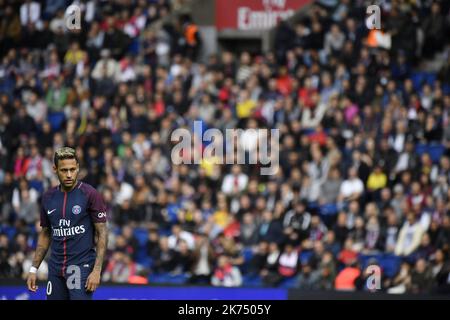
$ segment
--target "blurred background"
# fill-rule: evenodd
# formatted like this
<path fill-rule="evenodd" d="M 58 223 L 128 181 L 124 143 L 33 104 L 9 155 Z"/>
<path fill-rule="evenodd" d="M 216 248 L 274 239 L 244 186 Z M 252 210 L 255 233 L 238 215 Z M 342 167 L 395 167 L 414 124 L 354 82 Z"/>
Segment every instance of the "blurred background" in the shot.
<path fill-rule="evenodd" d="M 70 1 L 62 0 L 0 1 L 0 298 L 29 298 L 23 281 L 30 267 L 39 227 L 40 199 L 45 190 L 59 183 L 52 169 L 54 149 L 64 145 L 76 148 L 80 161 L 80 179 L 98 188 L 108 205 L 109 243 L 98 298 L 132 298 L 135 285 L 148 285 L 148 294 L 139 298 L 173 297 L 182 291 L 191 297 L 212 287 L 238 287 L 229 297 L 295 298 L 310 293 L 320 298 L 344 292 L 434 296 L 450 293 L 450 2 L 434 0 L 317 0 L 162 0 Z M 280 166 L 276 175 L 260 176 L 260 165 L 223 165 L 212 156 L 195 165 L 173 165 L 171 133 L 178 128 L 186 128 L 200 141 L 202 132 L 194 132 L 193 121 L 201 121 L 202 129 L 271 128 L 280 129 Z M 366 25 L 366 8 L 373 4 L 379 5 L 381 28 L 370 30 Z M 74 3 L 81 11 L 79 28 L 68 28 L 66 8 Z M 39 270 L 39 280 L 46 281 L 47 266 L 44 261 Z M 194 152 L 201 152 L 207 144 L 200 142 Z M 131 285 L 121 291 L 111 284 Z M 181 155 L 189 160 L 193 153 Z"/>

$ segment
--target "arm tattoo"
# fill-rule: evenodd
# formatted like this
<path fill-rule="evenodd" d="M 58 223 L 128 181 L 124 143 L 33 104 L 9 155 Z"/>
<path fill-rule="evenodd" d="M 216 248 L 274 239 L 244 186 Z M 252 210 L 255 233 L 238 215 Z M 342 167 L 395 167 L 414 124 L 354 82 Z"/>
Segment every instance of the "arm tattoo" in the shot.
<path fill-rule="evenodd" d="M 45 257 L 46 254 L 50 246 L 51 239 L 50 234 L 50 229 L 48 228 L 43 228 L 39 234 L 36 251 L 32 262 L 32 266 L 38 268 Z"/>
<path fill-rule="evenodd" d="M 106 223 L 95 223 L 96 237 L 97 242 L 96 245 L 96 254 L 97 254 L 95 262 L 94 270 L 101 272 L 102 267 L 105 254 L 107 247 L 108 236 L 107 235 L 107 228 Z"/>

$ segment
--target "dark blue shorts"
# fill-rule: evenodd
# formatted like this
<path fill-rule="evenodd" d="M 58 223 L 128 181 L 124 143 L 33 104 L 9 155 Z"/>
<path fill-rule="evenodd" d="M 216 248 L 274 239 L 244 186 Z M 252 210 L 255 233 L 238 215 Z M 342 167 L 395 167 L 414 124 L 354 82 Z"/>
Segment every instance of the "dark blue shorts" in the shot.
<path fill-rule="evenodd" d="M 93 292 L 87 292 L 85 288 L 87 279 L 93 268 L 93 264 L 88 265 L 71 266 L 66 269 L 63 277 L 61 272 L 56 273 L 50 271 L 46 288 L 47 300 L 93 300 Z"/>

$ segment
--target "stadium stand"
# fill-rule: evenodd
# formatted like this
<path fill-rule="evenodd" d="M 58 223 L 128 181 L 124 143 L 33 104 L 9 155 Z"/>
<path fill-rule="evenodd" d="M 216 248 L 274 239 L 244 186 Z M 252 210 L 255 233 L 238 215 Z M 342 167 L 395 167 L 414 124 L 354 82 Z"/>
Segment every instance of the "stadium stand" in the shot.
<path fill-rule="evenodd" d="M 108 254 L 102 281 L 122 283 L 145 282 L 156 284 L 189 285 L 193 284 L 256 287 L 306 288 L 312 290 L 335 290 L 335 279 L 358 275 L 351 290 L 365 290 L 366 268 L 378 264 L 382 275 L 382 291 L 401 293 L 449 292 L 450 250 L 450 42 L 450 1 L 383 1 L 383 29 L 392 35 L 391 48 L 369 47 L 366 43 L 368 32 L 364 21 L 365 1 L 318 1 L 291 25 L 280 24 L 275 30 L 274 50 L 267 52 L 221 52 L 201 62 L 197 58 L 202 41 L 195 42 L 193 22 L 184 15 L 177 23 L 166 23 L 155 29 L 151 24 L 167 16 L 180 1 L 83 1 L 83 22 L 81 32 L 66 31 L 60 19 L 67 1 L 30 1 L 41 9 L 32 17 L 19 14 L 27 8 L 16 1 L 0 0 L 0 278 L 24 278 L 35 246 L 42 191 L 58 183 L 52 171 L 53 151 L 64 144 L 76 148 L 80 159 L 80 179 L 98 188 L 107 203 L 110 230 Z M 280 166 L 276 176 L 259 176 L 259 165 L 220 165 L 207 158 L 198 165 L 175 165 L 171 160 L 171 133 L 178 127 L 193 131 L 194 120 L 202 123 L 201 133 L 208 128 L 250 128 L 256 123 L 256 127 L 280 129 Z M 431 62 L 440 67 L 432 70 L 426 66 Z M 292 35 L 286 43 L 285 31 Z M 284 251 L 291 245 L 295 252 Z M 225 181 L 233 181 L 231 190 Z"/>

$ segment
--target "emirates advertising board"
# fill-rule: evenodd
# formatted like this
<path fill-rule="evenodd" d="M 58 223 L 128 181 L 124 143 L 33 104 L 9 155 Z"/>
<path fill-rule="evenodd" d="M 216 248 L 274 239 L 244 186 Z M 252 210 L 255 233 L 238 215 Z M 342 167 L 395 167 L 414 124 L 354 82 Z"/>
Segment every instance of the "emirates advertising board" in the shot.
<path fill-rule="evenodd" d="M 275 26 L 280 19 L 284 20 L 289 18 L 298 10 L 304 6 L 312 2 L 312 0 L 216 0 L 216 26 L 219 31 L 227 29 L 248 30 L 266 30 Z"/>

